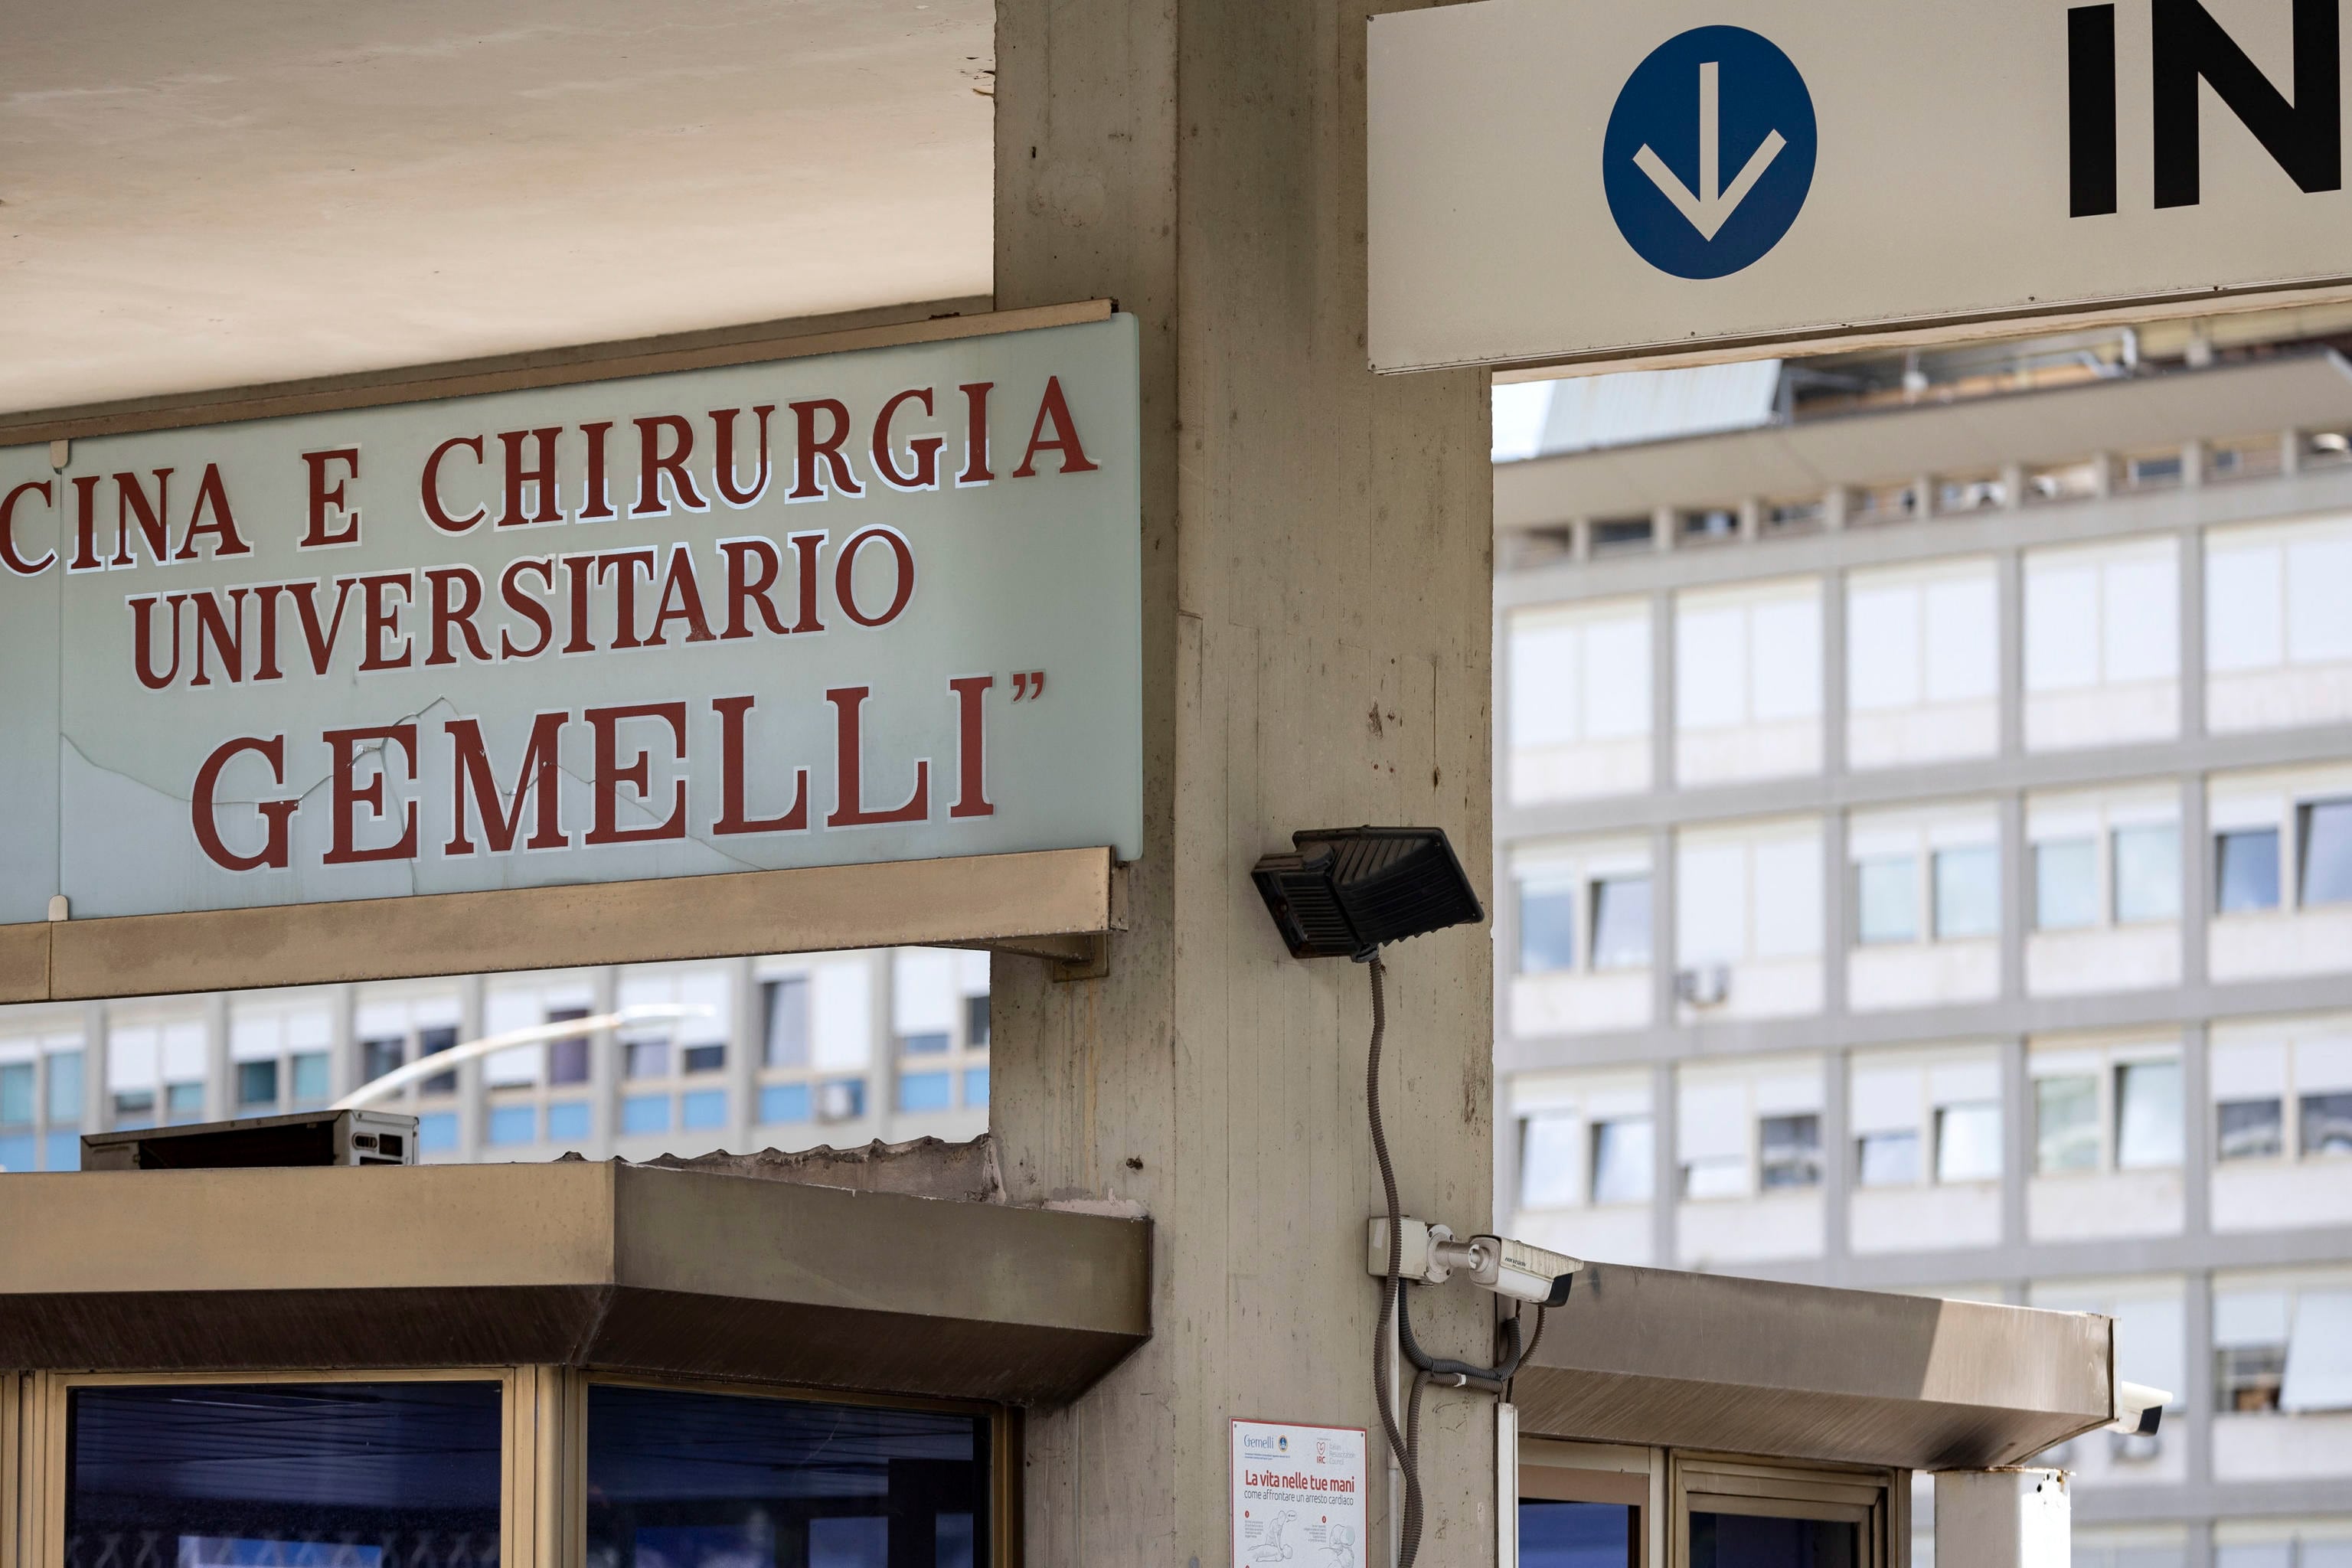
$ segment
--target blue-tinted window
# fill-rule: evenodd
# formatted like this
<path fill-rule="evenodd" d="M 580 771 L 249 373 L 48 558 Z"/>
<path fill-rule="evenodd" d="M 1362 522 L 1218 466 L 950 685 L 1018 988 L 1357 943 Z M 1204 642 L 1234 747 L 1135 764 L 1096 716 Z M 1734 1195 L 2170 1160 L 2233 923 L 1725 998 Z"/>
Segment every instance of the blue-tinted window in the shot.
<path fill-rule="evenodd" d="M 2216 910 L 2221 914 L 2276 909 L 2280 901 L 2279 832 L 2273 828 L 2227 831 L 2217 835 L 2217 867 Z"/>
<path fill-rule="evenodd" d="M 2305 906 L 2352 902 L 2352 798 L 2307 804 L 2302 806 L 2299 837 L 2302 847 L 2301 901 Z"/>
<path fill-rule="evenodd" d="M 1520 931 L 1518 968 L 1522 973 L 1538 973 L 1569 970 L 1574 965 L 1577 889 L 1573 882 L 1523 883 L 1518 890 Z"/>
<path fill-rule="evenodd" d="M 591 1109 L 585 1101 L 551 1102 L 547 1109 L 547 1137 L 551 1143 L 586 1141 L 591 1135 Z"/>
<path fill-rule="evenodd" d="M 942 1031 L 912 1034 L 902 1037 L 899 1043 L 901 1054 L 911 1056 L 943 1054 L 950 1048 L 950 1037 Z"/>
<path fill-rule="evenodd" d="M 967 1069 L 964 1073 L 964 1103 L 969 1108 L 984 1108 L 990 1104 L 990 1069 L 984 1067 Z"/>
<path fill-rule="evenodd" d="M 682 1053 L 682 1072 L 693 1074 L 719 1071 L 724 1068 L 726 1048 L 723 1043 L 686 1047 Z"/>
<path fill-rule="evenodd" d="M 81 1147 L 79 1133 L 70 1131 L 53 1131 L 45 1135 L 43 1168 L 49 1171 L 77 1171 L 80 1169 Z"/>
<path fill-rule="evenodd" d="M 772 1125 L 806 1122 L 811 1118 L 811 1100 L 808 1087 L 804 1084 L 767 1085 L 759 1090 L 758 1119 L 761 1124 Z"/>
<path fill-rule="evenodd" d="M 150 1560 L 213 1568 L 404 1568 L 458 1563 L 492 1568 L 499 1562 L 500 1390 L 496 1383 L 186 1384 L 76 1389 L 70 1394 L 65 1563 L 82 1564 Z"/>
<path fill-rule="evenodd" d="M 32 1062 L 0 1065 L 0 1125 L 29 1125 L 35 1121 L 36 1090 L 36 1068 Z"/>
<path fill-rule="evenodd" d="M 1860 1561 L 1859 1525 L 1851 1521 L 1773 1518 L 1740 1514 L 1693 1511 L 1690 1515 L 1688 1568 L 1857 1568 Z"/>
<path fill-rule="evenodd" d="M 325 1052 L 297 1054 L 290 1058 L 291 1095 L 296 1106 L 304 1108 L 325 1104 L 331 1098 L 330 1058 Z"/>
<path fill-rule="evenodd" d="M 1638 1563 L 1638 1510 L 1625 1504 L 1521 1499 L 1517 1509 L 1521 1568 L 1631 1568 Z"/>
<path fill-rule="evenodd" d="M 500 1105 L 490 1108 L 487 1126 L 487 1142 L 492 1145 L 530 1144 L 537 1140 L 537 1110 L 531 1105 Z"/>
<path fill-rule="evenodd" d="M 58 1126 L 79 1126 L 82 1116 L 83 1073 L 84 1053 L 76 1050 L 51 1055 L 47 1062 L 47 1119 L 51 1124 Z"/>
<path fill-rule="evenodd" d="M 950 1109 L 951 1094 L 951 1077 L 945 1072 L 903 1074 L 898 1080 L 898 1110 L 903 1112 L 930 1111 Z"/>
<path fill-rule="evenodd" d="M 425 1114 L 419 1117 L 417 1139 L 419 1151 L 424 1153 L 453 1151 L 457 1147 L 458 1140 L 457 1118 L 455 1112 L 443 1111 Z"/>
<path fill-rule="evenodd" d="M 176 1124 L 202 1121 L 205 1118 L 205 1085 L 201 1082 L 168 1085 L 165 1090 L 165 1113 L 167 1121 Z"/>
<path fill-rule="evenodd" d="M 625 1098 L 622 1102 L 621 1130 L 625 1134 L 669 1131 L 671 1112 L 669 1097 L 666 1095 L 641 1095 Z"/>
<path fill-rule="evenodd" d="M 680 1097 L 681 1125 L 688 1130 L 707 1130 L 723 1128 L 728 1121 L 727 1092 L 722 1089 L 689 1091 Z"/>
<path fill-rule="evenodd" d="M 590 1390 L 587 1431 L 587 1563 L 590 1568 L 738 1568 L 746 1563 L 869 1568 L 919 1563 L 929 1568 L 987 1568 L 990 1457 L 988 1422 L 980 1416 L 594 1384 Z"/>
<path fill-rule="evenodd" d="M 866 1080 L 862 1079 L 829 1079 L 821 1086 L 819 1106 L 826 1119 L 837 1121 L 862 1117 L 866 1111 Z"/>
<path fill-rule="evenodd" d="M 1595 970 L 1645 967 L 1651 963 L 1652 908 L 1650 878 L 1645 874 L 1603 877 L 1592 882 L 1592 949 L 1590 962 Z"/>
<path fill-rule="evenodd" d="M 274 1060 L 240 1063 L 236 1065 L 237 1100 L 240 1108 L 274 1105 L 278 1097 L 278 1063 Z"/>
<path fill-rule="evenodd" d="M 19 1133 L 0 1134 L 0 1169 L 9 1173 L 29 1172 L 37 1169 L 38 1141 L 34 1133 Z"/>
<path fill-rule="evenodd" d="M 115 1093 L 112 1097 L 112 1122 L 116 1130 L 140 1130 L 154 1126 L 156 1097 L 152 1090 L 127 1090 Z"/>

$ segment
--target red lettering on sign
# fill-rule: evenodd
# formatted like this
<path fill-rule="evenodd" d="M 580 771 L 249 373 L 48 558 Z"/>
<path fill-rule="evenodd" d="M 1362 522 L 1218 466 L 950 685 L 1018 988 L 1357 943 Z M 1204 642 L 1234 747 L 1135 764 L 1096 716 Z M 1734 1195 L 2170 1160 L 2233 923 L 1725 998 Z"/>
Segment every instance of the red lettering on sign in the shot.
<path fill-rule="evenodd" d="M 215 803 L 221 774 L 235 757 L 248 752 L 261 756 L 272 767 L 272 783 L 282 787 L 285 782 L 283 735 L 265 739 L 242 738 L 230 741 L 212 752 L 199 769 L 191 795 L 192 826 L 200 847 L 209 859 L 225 869 L 238 872 L 267 868 L 283 869 L 288 867 L 290 835 L 288 823 L 300 803 L 296 798 L 255 803 L 267 826 L 263 849 L 250 856 L 239 856 L 230 849 L 218 833 Z"/>
<path fill-rule="evenodd" d="M 404 805 L 402 835 L 391 845 L 363 848 L 357 846 L 358 807 L 366 805 L 377 822 L 388 816 L 385 795 L 386 749 L 396 744 L 405 759 L 405 779 L 413 783 L 416 776 L 416 726 L 413 723 L 327 731 L 322 737 L 333 753 L 331 801 L 333 815 L 331 848 L 322 857 L 322 864 L 336 865 L 415 859 L 418 845 L 416 804 L 412 800 Z M 361 745 L 376 742 L 371 756 L 375 771 L 366 785 L 356 784 Z"/>

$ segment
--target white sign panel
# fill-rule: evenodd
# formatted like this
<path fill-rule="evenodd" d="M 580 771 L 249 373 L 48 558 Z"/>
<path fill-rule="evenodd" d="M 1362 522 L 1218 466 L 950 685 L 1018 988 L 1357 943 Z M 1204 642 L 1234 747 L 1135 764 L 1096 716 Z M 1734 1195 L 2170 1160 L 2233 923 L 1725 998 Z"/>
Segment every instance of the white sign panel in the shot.
<path fill-rule="evenodd" d="M 1375 369 L 1645 356 L 1781 344 L 2259 294 L 2340 289 L 2352 282 L 2352 195 L 2344 191 L 2339 0 L 1983 0 L 1968 5 L 1885 5 L 1874 0 L 1750 0 L 1732 12 L 1705 0 L 1485 0 L 1370 19 L 1370 352 Z"/>
<path fill-rule="evenodd" d="M 1368 1551 L 1365 1526 L 1366 1432 L 1361 1429 L 1237 1419 L 1232 1421 L 1232 1563 L 1237 1568 L 1267 1568 L 1281 1563 L 1310 1568 L 1357 1568 L 1374 1560 Z"/>
<path fill-rule="evenodd" d="M 0 921 L 38 921 L 59 891 L 77 919 L 1089 846 L 1140 853 L 1139 506 L 1135 329 L 1127 316 L 1088 324 L 434 402 L 74 441 L 58 470 L 46 444 L 0 452 Z"/>

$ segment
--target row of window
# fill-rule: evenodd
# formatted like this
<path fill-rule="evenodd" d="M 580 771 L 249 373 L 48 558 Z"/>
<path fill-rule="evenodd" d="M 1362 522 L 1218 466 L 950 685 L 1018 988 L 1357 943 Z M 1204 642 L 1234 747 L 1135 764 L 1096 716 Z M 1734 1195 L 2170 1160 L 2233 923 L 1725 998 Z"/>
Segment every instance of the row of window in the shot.
<path fill-rule="evenodd" d="M 495 1149 L 598 1144 L 620 1137 L 726 1130 L 741 1119 L 763 1129 L 856 1121 L 872 1115 L 985 1110 L 989 1097 L 987 964 L 983 954 L 905 949 L 894 953 L 761 962 L 741 1025 L 737 1024 L 736 965 L 649 966 L 615 972 L 604 1005 L 591 975 L 499 976 L 484 982 L 481 1033 L 519 1042 L 482 1058 L 474 1142 Z M 356 1087 L 453 1048 L 464 1034 L 456 984 L 436 982 L 355 988 L 346 1000 L 328 992 L 259 993 L 230 997 L 221 1040 L 197 1002 L 110 1004 L 95 1066 L 89 1068 L 79 1016 L 67 1027 L 52 1009 L 0 1009 L 0 1169 L 74 1169 L 80 1133 L 318 1108 Z M 443 1155 L 467 1147 L 456 1071 L 429 1075 L 389 1101 L 418 1112 L 422 1150 Z M 563 1035 L 561 1027 L 609 1009 L 610 1055 L 599 1055 L 593 1034 Z M 725 1069 L 737 1051 L 751 1056 L 751 1084 L 740 1102 Z"/>
<path fill-rule="evenodd" d="M 1846 1062 L 1849 1179 L 1860 1189 L 2000 1182 L 2005 1159 L 2000 1047 L 1987 1045 L 1853 1052 Z M 2176 1169 L 2184 1162 L 2186 1114 L 2179 1042 L 2158 1037 L 2074 1040 L 2063 1037 L 2032 1042 L 2027 1054 L 2030 1170 L 2036 1175 Z M 2215 1163 L 2336 1162 L 2352 1156 L 2352 1016 L 2215 1024 L 2206 1051 Z M 1686 1065 L 1676 1078 L 1675 1154 L 1679 1199 L 1697 1202 L 1821 1186 L 1828 1170 L 1822 1133 L 1827 1060 L 1819 1057 Z M 1650 1081 L 1644 1074 L 1594 1069 L 1560 1074 L 1522 1074 L 1512 1089 L 1518 1133 L 1517 1205 L 1523 1211 L 1652 1202 L 1657 1153 Z"/>
<path fill-rule="evenodd" d="M 2171 926 L 2184 911 L 2179 785 L 2169 782 L 2031 795 L 2024 802 L 2026 922 L 2037 936 Z M 1675 961 L 1686 972 L 1685 1001 L 1704 1006 L 1729 1000 L 1706 969 L 1819 956 L 1825 929 L 1822 822 L 1808 817 L 1682 827 L 1675 835 Z M 1999 805 L 1963 801 L 1847 815 L 1847 899 L 1853 946 L 1862 950 L 1991 942 L 2004 923 Z M 2282 773 L 2214 775 L 2208 783 L 2210 909 L 2219 929 L 2235 917 L 2352 909 L 2352 766 L 2332 765 Z M 1520 975 L 1644 971 L 1655 959 L 1651 841 L 1608 837 L 1523 845 L 1512 853 Z M 2176 983 L 2179 959 L 2165 938 L 2143 955 L 2059 944 L 2031 954 L 2032 991 L 2058 992 Z M 1857 1007 L 1974 1000 L 1998 984 L 1997 963 L 1989 959 L 1968 972 L 1943 974 L 1934 994 L 1906 994 L 1900 971 L 1858 963 L 1852 976 Z M 2216 979 L 2338 965 L 2320 942 L 2304 963 L 2285 948 L 2240 942 L 2216 958 Z M 1627 1019 L 1592 1018 L 1582 1026 L 1623 1026 Z M 1543 1027 L 1580 1027 L 1554 1017 Z"/>
<path fill-rule="evenodd" d="M 2023 742 L 2036 752 L 2168 739 L 2179 734 L 2179 542 L 2170 535 L 2022 552 Z M 2000 748 L 2000 636 L 1997 558 L 1985 554 L 1845 574 L 1846 764 L 1858 770 L 1995 755 Z M 2352 717 L 2352 517 L 2211 529 L 2205 537 L 2206 728 L 2219 733 L 2317 724 Z M 1679 591 L 1672 597 L 1674 779 L 1696 785 L 1818 772 L 1822 766 L 1823 580 L 1804 576 Z M 1511 799 L 1521 804 L 1636 792 L 1652 787 L 1652 603 L 1643 597 L 1517 611 L 1509 617 L 1505 671 Z"/>

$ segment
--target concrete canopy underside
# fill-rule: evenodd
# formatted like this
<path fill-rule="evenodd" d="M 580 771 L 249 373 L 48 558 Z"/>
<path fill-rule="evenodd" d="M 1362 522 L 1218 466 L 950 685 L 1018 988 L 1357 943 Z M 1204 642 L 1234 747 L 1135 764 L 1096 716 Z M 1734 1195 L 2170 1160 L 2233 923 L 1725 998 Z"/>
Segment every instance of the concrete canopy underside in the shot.
<path fill-rule="evenodd" d="M 616 0 L 532 1 L 489 10 L 451 0 L 299 5 L 252 0 L 173 8 L 118 0 L 20 0 L 0 58 L 0 412 L 276 381 L 928 300 L 969 300 L 991 291 L 993 10 L 988 0 L 682 0 L 650 7 Z"/>
<path fill-rule="evenodd" d="M 1517 1377 L 1515 1391 L 1525 1435 L 1674 1447 L 1925 1469 L 1969 1468 L 2014 1464 L 2112 1418 L 2110 1321 L 2104 1317 L 1599 1264 L 1580 1273 L 1570 1303 L 1551 1314 L 1543 1338 Z"/>

